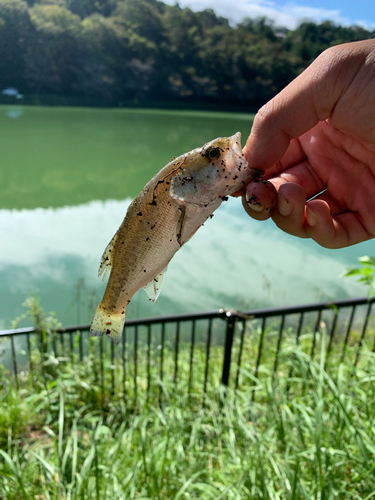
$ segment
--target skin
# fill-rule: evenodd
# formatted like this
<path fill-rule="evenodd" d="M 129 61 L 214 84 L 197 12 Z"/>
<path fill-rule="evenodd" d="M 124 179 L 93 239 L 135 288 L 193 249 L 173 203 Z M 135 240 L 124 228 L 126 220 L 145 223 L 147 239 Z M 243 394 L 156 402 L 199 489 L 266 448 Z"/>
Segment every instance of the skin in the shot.
<path fill-rule="evenodd" d="M 297 78 L 258 112 L 244 150 L 250 168 L 265 171 L 265 183 L 249 183 L 243 196 L 243 202 L 246 212 L 256 220 L 265 220 L 271 216 L 278 227 L 292 235 L 303 238 L 312 238 L 320 245 L 329 248 L 343 248 L 375 237 L 375 39 L 336 46 L 325 51 Z M 306 202 L 323 190 L 327 190 L 312 200 Z"/>

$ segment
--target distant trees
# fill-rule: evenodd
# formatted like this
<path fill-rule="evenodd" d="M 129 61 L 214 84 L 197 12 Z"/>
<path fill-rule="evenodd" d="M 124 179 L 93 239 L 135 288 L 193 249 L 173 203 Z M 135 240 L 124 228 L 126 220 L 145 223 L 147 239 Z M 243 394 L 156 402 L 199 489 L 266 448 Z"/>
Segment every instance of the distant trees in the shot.
<path fill-rule="evenodd" d="M 265 18 L 245 19 L 237 27 L 231 27 L 226 19 L 209 10 L 196 13 L 190 9 L 167 5 L 157 0 L 17 0 L 0 0 L 0 88 L 16 86 L 23 95 L 44 94 L 94 98 L 110 103 L 132 99 L 143 100 L 182 101 L 238 104 L 260 104 L 271 97 L 288 83 L 327 47 L 340 43 L 369 38 L 371 33 L 359 26 L 343 27 L 328 21 L 319 24 L 304 22 L 294 30 L 281 29 Z"/>

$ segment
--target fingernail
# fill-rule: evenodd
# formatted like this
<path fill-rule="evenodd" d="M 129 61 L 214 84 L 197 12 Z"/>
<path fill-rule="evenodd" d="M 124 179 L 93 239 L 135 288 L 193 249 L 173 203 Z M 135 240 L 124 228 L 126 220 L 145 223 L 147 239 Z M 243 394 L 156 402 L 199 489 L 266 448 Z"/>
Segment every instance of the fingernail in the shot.
<path fill-rule="evenodd" d="M 250 194 L 250 196 L 246 191 L 246 201 L 251 210 L 252 210 L 259 213 L 260 212 L 262 212 L 264 208 L 260 203 L 258 200 L 258 199 L 254 194 Z"/>
<path fill-rule="evenodd" d="M 279 213 L 283 216 L 289 216 L 293 210 L 293 204 L 289 202 L 289 201 L 279 190 L 278 197 L 278 209 Z"/>
<path fill-rule="evenodd" d="M 308 205 L 307 204 L 306 211 L 306 218 L 307 222 L 310 227 L 314 227 L 317 223 L 318 220 L 316 215 L 312 212 Z"/>

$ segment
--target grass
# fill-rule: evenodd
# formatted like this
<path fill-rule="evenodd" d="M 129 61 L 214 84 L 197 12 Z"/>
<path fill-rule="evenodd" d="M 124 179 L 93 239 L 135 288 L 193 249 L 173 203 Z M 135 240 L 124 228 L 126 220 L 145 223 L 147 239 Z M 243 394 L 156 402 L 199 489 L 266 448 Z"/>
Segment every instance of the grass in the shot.
<path fill-rule="evenodd" d="M 375 361 L 371 352 L 366 350 L 359 367 L 354 371 L 351 362 L 338 363 L 342 351 L 334 344 L 330 363 L 326 359 L 327 338 L 324 333 L 319 336 L 317 356 L 311 362 L 308 356 L 311 334 L 302 335 L 298 348 L 288 336 L 283 343 L 277 373 L 273 374 L 273 361 L 267 364 L 267 350 L 272 343 L 271 327 L 267 334 L 268 342 L 257 379 L 249 368 L 250 337 L 246 340 L 239 389 L 235 392 L 210 382 L 202 404 L 202 377 L 188 394 L 186 389 L 190 348 L 180 346 L 180 382 L 174 385 L 172 377 L 160 381 L 157 369 L 152 370 L 150 390 L 146 390 L 144 361 L 140 353 L 136 385 L 132 384 L 134 371 L 124 386 L 117 377 L 114 394 L 110 388 L 111 368 L 107 360 L 104 385 L 99 382 L 97 357 L 93 351 L 81 362 L 47 354 L 44 362 L 34 358 L 34 367 L 43 364 L 43 369 L 21 374 L 19 391 L 6 372 L 0 374 L 3 383 L 0 395 L 0 499 L 91 499 L 109 500 L 132 499 L 279 499 L 288 500 L 375 499 Z M 222 347 L 213 346 L 210 357 L 210 374 L 221 373 Z M 196 375 L 204 372 L 205 359 L 203 346 L 195 351 L 194 368 Z M 165 351 L 165 373 L 172 373 L 173 352 Z M 112 369 L 121 371 L 117 360 Z M 256 398 L 252 403 L 254 381 Z M 163 397 L 159 407 L 160 392 Z"/>

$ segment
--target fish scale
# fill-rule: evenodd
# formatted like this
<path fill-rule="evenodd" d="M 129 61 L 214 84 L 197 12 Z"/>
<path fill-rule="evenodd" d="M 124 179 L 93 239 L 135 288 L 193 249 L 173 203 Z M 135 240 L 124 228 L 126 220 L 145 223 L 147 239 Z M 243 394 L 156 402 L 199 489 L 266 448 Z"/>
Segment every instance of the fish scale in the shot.
<path fill-rule="evenodd" d="M 125 320 L 125 310 L 132 297 L 139 288 L 145 288 L 151 300 L 157 300 L 166 267 L 175 254 L 220 205 L 225 197 L 241 189 L 254 176 L 254 171 L 249 169 L 240 145 L 240 132 L 230 137 L 216 139 L 173 160 L 157 173 L 147 184 L 129 207 L 123 222 L 104 252 L 98 275 L 110 273 L 103 299 L 97 308 L 91 325 L 90 334 L 96 336 L 107 335 L 116 345 L 120 342 Z"/>

